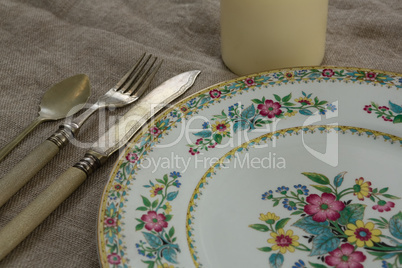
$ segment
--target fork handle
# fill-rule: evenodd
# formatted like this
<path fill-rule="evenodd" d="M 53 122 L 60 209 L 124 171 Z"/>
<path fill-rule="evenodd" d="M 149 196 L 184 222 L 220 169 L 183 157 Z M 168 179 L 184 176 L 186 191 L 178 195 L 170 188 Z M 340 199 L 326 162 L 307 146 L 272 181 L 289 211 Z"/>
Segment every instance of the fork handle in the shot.
<path fill-rule="evenodd" d="M 56 180 L 19 214 L 4 227 L 0 231 L 0 261 L 21 242 L 43 221 L 72 193 L 84 182 L 87 177 L 86 173 L 80 169 L 75 167 L 71 167 L 60 176 Z"/>
<path fill-rule="evenodd" d="M 0 207 L 5 203 L 21 188 L 59 152 L 60 148 L 56 144 L 46 139 L 43 143 L 38 146 L 29 154 L 21 161 L 12 168 L 10 172 L 0 179 L 0 189 L 1 193 L 0 198 Z"/>

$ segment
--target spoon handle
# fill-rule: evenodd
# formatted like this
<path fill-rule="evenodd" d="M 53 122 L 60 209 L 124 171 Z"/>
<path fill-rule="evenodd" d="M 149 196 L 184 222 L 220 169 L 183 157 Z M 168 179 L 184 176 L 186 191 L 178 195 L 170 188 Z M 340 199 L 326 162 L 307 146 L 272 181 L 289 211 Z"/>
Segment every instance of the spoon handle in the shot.
<path fill-rule="evenodd" d="M 19 134 L 10 142 L 0 150 L 0 161 L 11 152 L 13 148 L 17 146 L 23 139 L 41 123 L 44 121 L 46 121 L 41 117 L 40 116 L 35 119 Z"/>
<path fill-rule="evenodd" d="M 55 144 L 49 140 L 45 140 L 43 143 L 38 146 L 29 154 L 25 157 L 12 168 L 4 177 L 0 179 L 0 187 L 1 191 L 0 200 L 0 207 L 4 205 L 17 191 L 21 188 L 40 170 L 59 152 L 60 148 Z"/>

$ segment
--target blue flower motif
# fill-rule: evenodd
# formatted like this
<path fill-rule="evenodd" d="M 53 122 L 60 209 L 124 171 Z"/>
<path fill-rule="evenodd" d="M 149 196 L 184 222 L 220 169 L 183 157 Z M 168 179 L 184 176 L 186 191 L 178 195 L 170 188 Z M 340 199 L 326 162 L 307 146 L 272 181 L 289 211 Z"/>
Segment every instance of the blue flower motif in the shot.
<path fill-rule="evenodd" d="M 321 109 L 319 112 L 320 115 L 325 115 L 327 110 Z"/>
<path fill-rule="evenodd" d="M 152 259 L 156 257 L 151 253 L 147 254 L 146 257 L 149 257 L 147 258 Z"/>
<path fill-rule="evenodd" d="M 294 188 L 301 191 L 303 193 L 301 194 L 308 195 L 309 193 L 309 189 L 307 189 L 307 187 L 303 185 L 299 184 L 298 185 L 294 185 Z"/>
<path fill-rule="evenodd" d="M 400 82 L 402 85 L 402 78 L 400 78 L 399 80 L 399 84 Z"/>
<path fill-rule="evenodd" d="M 289 203 L 289 199 L 285 198 L 287 199 L 283 199 L 285 200 L 282 202 L 284 206 L 284 208 L 288 209 L 289 211 L 296 210 L 297 210 L 297 208 L 295 203 L 291 201 Z"/>
<path fill-rule="evenodd" d="M 181 176 L 180 172 L 177 172 L 175 171 L 170 173 L 170 177 L 175 178 L 181 177 Z"/>
<path fill-rule="evenodd" d="M 306 267 L 304 261 L 300 260 L 299 260 L 291 267 L 294 268 L 304 268 Z"/>
<path fill-rule="evenodd" d="M 327 104 L 326 106 L 328 110 L 330 110 L 332 112 L 336 111 L 337 109 L 335 105 L 333 104 Z"/>
<path fill-rule="evenodd" d="M 233 111 L 235 109 L 233 105 L 228 107 L 228 111 Z"/>
<path fill-rule="evenodd" d="M 193 105 L 195 103 L 196 99 L 197 98 L 194 98 L 192 99 L 188 102 L 189 106 Z"/>
<path fill-rule="evenodd" d="M 272 190 L 268 190 L 270 191 L 264 193 L 263 195 L 262 193 L 262 200 L 267 200 L 271 198 L 272 198 L 273 193 Z"/>
<path fill-rule="evenodd" d="M 288 187 L 282 186 L 283 187 L 278 187 L 276 191 L 278 193 L 286 192 L 290 189 Z"/>
<path fill-rule="evenodd" d="M 145 256 L 145 251 L 141 249 L 138 249 L 138 254 L 144 256 Z"/>
<path fill-rule="evenodd" d="M 382 264 L 381 268 L 388 268 L 389 267 L 387 262 L 383 260 L 382 263 Z"/>
<path fill-rule="evenodd" d="M 303 75 L 307 73 L 307 70 L 299 70 L 298 72 L 297 70 L 297 75 Z"/>
<path fill-rule="evenodd" d="M 181 184 L 179 181 L 180 180 L 177 180 L 172 184 L 178 188 L 180 188 Z"/>
<path fill-rule="evenodd" d="M 170 112 L 170 116 L 174 118 L 177 117 L 177 113 L 174 111 L 172 112 Z"/>
<path fill-rule="evenodd" d="M 204 129 L 208 129 L 209 127 L 209 122 L 204 122 L 202 125 L 203 130 Z"/>
<path fill-rule="evenodd" d="M 139 248 L 140 246 L 137 242 L 135 245 L 136 248 Z"/>
<path fill-rule="evenodd" d="M 281 77 L 281 73 L 275 73 L 274 72 L 273 77 L 277 79 Z"/>

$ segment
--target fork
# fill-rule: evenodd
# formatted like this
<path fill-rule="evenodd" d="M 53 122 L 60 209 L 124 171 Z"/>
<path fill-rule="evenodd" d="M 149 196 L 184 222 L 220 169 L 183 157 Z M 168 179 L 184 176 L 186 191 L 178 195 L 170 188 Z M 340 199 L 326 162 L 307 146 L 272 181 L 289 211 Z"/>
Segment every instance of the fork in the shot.
<path fill-rule="evenodd" d="M 12 168 L 10 172 L 0 179 L 0 207 L 13 195 L 21 188 L 59 152 L 61 148 L 67 144 L 77 135 L 79 130 L 88 118 L 98 110 L 102 108 L 113 107 L 122 107 L 134 102 L 146 91 L 161 65 L 163 61 L 161 61 L 154 67 L 158 57 L 153 57 L 144 53 L 132 68 L 122 77 L 118 83 L 98 99 L 99 100 L 84 112 L 69 123 L 62 124 L 57 131 L 53 133 L 50 137 L 37 147 L 28 155 Z"/>

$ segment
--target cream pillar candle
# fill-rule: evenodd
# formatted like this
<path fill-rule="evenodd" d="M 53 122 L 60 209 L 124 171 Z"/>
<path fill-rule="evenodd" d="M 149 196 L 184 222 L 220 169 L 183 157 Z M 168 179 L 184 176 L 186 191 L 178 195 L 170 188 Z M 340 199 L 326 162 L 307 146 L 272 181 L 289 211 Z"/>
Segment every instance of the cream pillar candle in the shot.
<path fill-rule="evenodd" d="M 239 75 L 249 74 L 267 70 L 288 67 L 320 65 L 324 56 L 328 6 L 328 0 L 220 0 L 221 10 L 221 48 L 223 61 L 230 70 Z"/>

